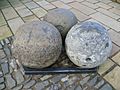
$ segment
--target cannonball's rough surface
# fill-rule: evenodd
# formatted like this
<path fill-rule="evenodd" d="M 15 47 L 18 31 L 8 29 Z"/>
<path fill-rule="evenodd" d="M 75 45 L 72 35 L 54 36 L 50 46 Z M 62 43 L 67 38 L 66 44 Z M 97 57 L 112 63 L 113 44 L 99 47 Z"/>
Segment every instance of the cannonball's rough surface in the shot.
<path fill-rule="evenodd" d="M 55 62 L 58 58 L 61 52 L 62 45 L 62 41 L 61 36 L 58 30 L 51 24 L 44 21 L 34 21 L 29 23 L 28 23 L 21 26 L 18 30 L 15 35 L 16 37 L 15 41 L 13 43 L 13 56 L 17 58 L 18 58 L 19 61 L 25 66 L 33 68 L 41 68 L 49 66 Z"/>
<path fill-rule="evenodd" d="M 66 37 L 66 41 L 65 39 L 66 45 L 66 51 L 71 61 L 75 64 L 82 67 L 87 68 L 91 68 L 96 67 L 103 63 L 106 59 L 107 61 L 107 57 L 109 57 L 112 47 L 112 43 L 110 38 L 108 34 L 106 29 L 101 25 L 97 23 L 89 21 L 87 21 L 81 24 L 78 24 L 72 27 L 70 31 L 68 33 Z"/>
<path fill-rule="evenodd" d="M 47 13 L 44 17 L 44 20 L 54 25 L 60 32 L 63 38 L 64 40 L 65 38 L 67 33 L 70 29 L 71 27 L 77 23 L 77 19 L 75 15 L 69 10 L 60 8 L 59 8 L 52 10 Z"/>

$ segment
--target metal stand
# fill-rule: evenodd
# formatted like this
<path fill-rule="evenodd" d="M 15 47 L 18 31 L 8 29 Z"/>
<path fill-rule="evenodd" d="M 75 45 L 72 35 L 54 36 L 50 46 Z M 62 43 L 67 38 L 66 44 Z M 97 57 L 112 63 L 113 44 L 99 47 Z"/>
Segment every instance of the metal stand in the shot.
<path fill-rule="evenodd" d="M 43 68 L 38 69 L 32 68 L 30 68 L 23 66 L 24 70 L 26 75 L 32 75 L 45 74 L 62 74 L 75 73 L 96 73 L 98 68 L 99 67 L 91 68 L 87 68 L 73 67 L 57 67 Z"/>

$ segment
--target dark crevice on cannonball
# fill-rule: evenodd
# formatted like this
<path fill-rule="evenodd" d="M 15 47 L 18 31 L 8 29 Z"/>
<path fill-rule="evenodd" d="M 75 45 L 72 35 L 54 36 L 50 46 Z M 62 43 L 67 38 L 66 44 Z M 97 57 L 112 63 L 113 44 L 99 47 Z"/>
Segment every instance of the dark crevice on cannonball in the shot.
<path fill-rule="evenodd" d="M 88 62 L 93 60 L 90 59 L 92 58 L 86 58 L 86 62 L 87 60 Z"/>

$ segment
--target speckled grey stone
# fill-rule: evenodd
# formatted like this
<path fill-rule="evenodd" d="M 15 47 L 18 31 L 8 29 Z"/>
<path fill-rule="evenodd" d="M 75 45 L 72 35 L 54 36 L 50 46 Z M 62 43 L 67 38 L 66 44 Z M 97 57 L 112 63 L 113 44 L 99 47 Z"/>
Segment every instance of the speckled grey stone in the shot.
<path fill-rule="evenodd" d="M 44 81 L 44 82 L 37 83 L 35 86 L 35 90 L 46 90 L 44 89 L 45 87 L 45 86 L 49 85 L 49 82 L 48 81 Z"/>
<path fill-rule="evenodd" d="M 0 84 L 0 90 L 3 90 L 5 88 L 5 84 L 3 83 L 4 84 Z"/>
<path fill-rule="evenodd" d="M 44 21 L 33 21 L 29 23 L 23 24 L 17 31 L 15 35 L 16 38 L 14 42 L 13 43 L 13 56 L 16 58 L 25 66 L 33 68 L 41 68 L 49 66 L 55 62 L 58 58 L 61 52 L 62 44 L 61 36 L 58 30 L 51 24 Z"/>
<path fill-rule="evenodd" d="M 57 9 L 52 10 L 47 13 L 44 17 L 44 20 L 54 25 L 60 32 L 63 37 L 63 40 L 65 38 L 67 33 L 70 29 L 71 27 L 77 23 L 77 19 L 75 15 L 69 10 L 61 8 L 57 8 Z"/>
<path fill-rule="evenodd" d="M 68 33 L 66 37 L 66 41 L 65 39 L 66 45 L 66 51 L 71 61 L 75 64 L 82 67 L 88 68 L 92 68 L 100 65 L 109 57 L 112 47 L 112 43 L 107 31 L 102 25 L 94 22 L 88 21 L 85 22 L 81 24 L 78 24 L 72 27 L 70 31 Z"/>
<path fill-rule="evenodd" d="M 4 77 L 1 77 L 0 79 L 0 83 L 3 83 L 4 81 Z"/>
<path fill-rule="evenodd" d="M 24 80 L 24 78 L 21 72 L 20 71 L 16 71 L 15 74 L 15 78 L 17 82 L 17 84 L 19 84 L 23 82 Z"/>
<path fill-rule="evenodd" d="M 29 88 L 31 87 L 35 84 L 35 80 L 33 80 L 29 81 L 26 85 L 25 84 L 23 88 Z"/>
<path fill-rule="evenodd" d="M 7 62 L 5 62 L 1 64 L 2 70 L 4 75 L 5 74 L 9 73 L 9 66 Z"/>
<path fill-rule="evenodd" d="M 7 87 L 11 89 L 12 88 L 16 85 L 16 83 L 12 76 L 9 74 L 5 76 L 6 79 Z"/>
<path fill-rule="evenodd" d="M 105 84 L 101 89 L 98 90 L 114 90 L 109 84 Z"/>

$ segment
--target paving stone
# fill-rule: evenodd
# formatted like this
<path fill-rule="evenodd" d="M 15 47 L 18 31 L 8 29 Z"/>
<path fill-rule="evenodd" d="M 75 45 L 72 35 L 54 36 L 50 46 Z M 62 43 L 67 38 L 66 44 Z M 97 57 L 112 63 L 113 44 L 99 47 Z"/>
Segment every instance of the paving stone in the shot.
<path fill-rule="evenodd" d="M 120 65 L 120 52 L 119 52 L 114 56 L 112 57 L 112 61 L 113 60 L 118 64 Z"/>
<path fill-rule="evenodd" d="M 0 84 L 0 90 L 4 89 L 5 88 L 5 84 L 3 83 L 4 84 Z"/>
<path fill-rule="evenodd" d="M 2 41 L 1 40 L 1 45 L 5 46 L 4 45 L 4 42 Z"/>
<path fill-rule="evenodd" d="M 80 81 L 80 84 L 83 85 L 88 82 L 88 81 L 90 78 L 90 76 L 88 76 L 86 77 Z"/>
<path fill-rule="evenodd" d="M 15 90 L 22 90 L 23 85 L 19 85 L 21 86 L 18 86 L 12 89 Z"/>
<path fill-rule="evenodd" d="M 5 43 L 9 44 L 10 42 L 7 38 L 3 39 L 5 40 Z"/>
<path fill-rule="evenodd" d="M 26 89 L 29 90 L 33 90 L 31 89 Z"/>
<path fill-rule="evenodd" d="M 12 36 L 12 33 L 6 24 L 5 26 L 1 26 L 0 29 L 0 40 L 4 39 L 8 37 Z"/>
<path fill-rule="evenodd" d="M 86 15 L 75 9 L 71 9 L 71 10 L 76 16 L 79 21 L 84 21 L 90 18 L 90 17 Z"/>
<path fill-rule="evenodd" d="M 49 4 L 41 7 L 45 8 L 43 9 L 49 10 L 57 8 L 54 6 L 55 5 Z"/>
<path fill-rule="evenodd" d="M 0 10 L 0 26 L 7 24 L 6 23 L 6 22 Z"/>
<path fill-rule="evenodd" d="M 98 23 L 103 26 L 106 30 L 109 30 L 111 28 L 98 21 L 94 19 L 90 19 L 87 21 L 90 21 Z"/>
<path fill-rule="evenodd" d="M 29 2 L 25 4 L 29 9 L 32 9 L 40 7 L 34 2 Z"/>
<path fill-rule="evenodd" d="M 0 79 L 0 83 L 3 83 L 4 82 L 4 78 L 2 76 Z"/>
<path fill-rule="evenodd" d="M 76 1 L 81 3 L 82 2 L 86 0 L 74 0 Z"/>
<path fill-rule="evenodd" d="M 9 74 L 5 76 L 6 78 L 7 87 L 11 89 L 12 88 L 16 85 L 15 81 L 11 76 L 10 74 Z"/>
<path fill-rule="evenodd" d="M 40 6 L 47 10 L 48 10 L 56 8 L 55 6 L 48 2 L 44 0 L 37 2 Z"/>
<path fill-rule="evenodd" d="M 49 4 L 50 3 L 44 0 L 42 0 L 38 2 L 35 3 L 38 3 L 41 7 L 45 6 Z"/>
<path fill-rule="evenodd" d="M 99 88 L 104 84 L 104 80 L 102 80 L 96 84 L 95 87 L 96 88 L 98 89 Z M 105 90 L 106 90 L 106 89 L 105 88 Z"/>
<path fill-rule="evenodd" d="M 27 88 L 27 89 L 31 87 L 35 84 L 35 80 L 32 80 L 30 81 L 26 84 L 25 84 L 23 88 Z"/>
<path fill-rule="evenodd" d="M 9 65 L 10 73 L 10 75 L 13 71 L 13 68 L 10 66 Z"/>
<path fill-rule="evenodd" d="M 31 16 L 24 17 L 23 19 L 25 22 L 29 22 L 37 20 L 39 20 L 35 15 L 31 15 Z"/>
<path fill-rule="evenodd" d="M 48 2 L 52 2 L 57 0 L 45 0 Z"/>
<path fill-rule="evenodd" d="M 120 16 L 113 13 L 109 11 L 102 8 L 99 8 L 96 10 L 112 18 L 117 20 L 118 18 L 119 20 Z"/>
<path fill-rule="evenodd" d="M 75 82 L 74 84 L 67 87 L 66 90 L 75 90 L 75 89 L 77 85 Z"/>
<path fill-rule="evenodd" d="M 9 2 L 6 0 L 0 0 L 0 9 L 2 9 L 10 6 Z"/>
<path fill-rule="evenodd" d="M 79 84 L 79 86 L 77 86 L 75 90 L 82 90 L 82 88 Z"/>
<path fill-rule="evenodd" d="M 63 82 L 63 88 L 70 87 L 72 87 L 72 85 L 77 85 L 79 80 L 81 79 L 77 76 L 75 75 L 74 75 L 67 80 L 68 81 Z M 76 84 L 76 82 L 77 82 L 77 83 Z"/>
<path fill-rule="evenodd" d="M 65 78 L 65 74 L 62 74 L 54 76 L 51 80 L 50 78 L 50 82 L 55 83 L 56 83 L 62 79 L 64 76 Z"/>
<path fill-rule="evenodd" d="M 3 50 L 0 50 L 0 59 L 1 59 L 5 57 L 5 54 Z"/>
<path fill-rule="evenodd" d="M 16 19 L 9 20 L 8 23 L 10 27 L 14 34 L 15 34 L 15 33 L 19 27 L 20 26 L 24 24 L 23 20 L 20 18 L 14 18 Z"/>
<path fill-rule="evenodd" d="M 43 90 L 44 87 L 50 84 L 49 83 L 48 81 L 43 81 L 45 82 L 37 83 L 35 86 L 35 90 Z"/>
<path fill-rule="evenodd" d="M 120 31 L 119 27 L 120 29 L 120 22 L 116 21 L 116 20 L 109 17 L 101 13 L 97 12 L 97 13 L 90 15 L 91 17 L 95 19 L 109 27 L 117 31 L 118 33 Z M 113 23 L 114 23 L 114 24 L 113 25 Z"/>
<path fill-rule="evenodd" d="M 98 0 L 106 4 L 108 4 L 112 2 L 112 0 Z"/>
<path fill-rule="evenodd" d="M 51 77 L 53 76 L 51 75 L 46 75 L 42 77 L 41 78 L 42 81 L 46 80 Z"/>
<path fill-rule="evenodd" d="M 113 90 L 111 86 L 109 84 L 105 84 L 101 89 L 98 90 Z"/>
<path fill-rule="evenodd" d="M 98 73 L 101 75 L 104 73 L 114 65 L 114 62 L 113 62 L 109 59 L 105 61 L 99 68 Z"/>
<path fill-rule="evenodd" d="M 1 64 L 2 69 L 3 73 L 4 74 L 5 74 L 9 73 L 9 69 L 8 64 L 9 63 L 5 62 Z"/>
<path fill-rule="evenodd" d="M 99 2 L 99 0 L 86 0 L 89 2 L 94 4 Z"/>
<path fill-rule="evenodd" d="M 21 17 L 24 17 L 29 16 L 34 14 L 30 11 L 30 10 L 23 6 L 19 6 L 21 7 L 16 8 L 17 11 Z"/>
<path fill-rule="evenodd" d="M 82 4 L 87 6 L 93 9 L 96 9 L 100 7 L 92 3 L 90 3 L 86 1 L 85 1 L 83 2 L 82 3 Z"/>
<path fill-rule="evenodd" d="M 108 32 L 112 40 L 116 45 L 120 46 L 120 34 L 111 29 L 108 31 Z"/>
<path fill-rule="evenodd" d="M 95 77 L 91 79 L 88 83 L 89 86 L 93 86 L 97 83 L 98 77 L 99 76 L 95 76 Z"/>
<path fill-rule="evenodd" d="M 108 11 L 110 11 L 120 16 L 120 10 L 116 9 L 117 8 L 113 8 Z"/>
<path fill-rule="evenodd" d="M 33 0 L 20 0 L 24 3 L 31 2 Z"/>
<path fill-rule="evenodd" d="M 47 15 L 47 11 L 40 7 L 40 8 L 33 9 L 32 11 L 36 16 L 40 18 L 44 16 L 46 13 Z"/>
<path fill-rule="evenodd" d="M 119 3 L 114 2 L 110 2 L 112 3 L 109 3 L 109 5 L 117 9 L 120 9 Z"/>
<path fill-rule="evenodd" d="M 89 75 L 90 74 L 81 74 L 83 78 Z"/>
<path fill-rule="evenodd" d="M 119 47 L 115 44 L 113 42 L 112 46 L 112 50 L 110 56 L 112 56 L 117 53 L 120 49 L 120 47 Z"/>
<path fill-rule="evenodd" d="M 58 1 L 54 1 L 56 2 L 52 2 L 52 4 L 59 8 L 70 9 L 71 7 L 66 4 L 62 3 L 64 2 Z"/>
<path fill-rule="evenodd" d="M 96 12 L 95 10 L 88 7 L 77 2 L 73 2 L 75 3 L 70 3 L 69 5 L 74 8 L 78 10 L 87 15 L 89 15 Z"/>
<path fill-rule="evenodd" d="M 1 70 L 1 66 L 0 69 L 0 77 L 4 76 L 3 75 L 2 71 Z"/>
<path fill-rule="evenodd" d="M 18 60 L 12 59 L 11 58 L 9 65 L 10 63 L 10 68 L 11 66 L 14 70 L 15 71 L 17 72 L 18 70 L 17 71 L 18 67 L 17 62 L 16 61 Z M 21 67 L 20 66 L 20 68 L 21 68 Z"/>
<path fill-rule="evenodd" d="M 67 76 L 61 79 L 62 82 L 64 82 L 68 80 L 69 78 L 68 74 Z"/>
<path fill-rule="evenodd" d="M 108 9 L 112 8 L 112 7 L 108 5 L 101 2 L 95 4 L 98 5 L 100 7 L 105 8 L 103 9 Z"/>
<path fill-rule="evenodd" d="M 2 45 L 0 43 L 0 49 L 2 49 Z"/>
<path fill-rule="evenodd" d="M 119 82 L 120 80 L 119 75 L 120 77 L 120 67 L 118 66 L 116 67 L 106 75 L 103 77 L 117 90 L 119 90 L 120 88 Z"/>
<path fill-rule="evenodd" d="M 117 20 L 120 22 L 120 19 Z"/>
<path fill-rule="evenodd" d="M 18 7 L 24 5 L 18 0 L 9 0 L 9 1 L 13 7 Z"/>
<path fill-rule="evenodd" d="M 62 87 L 60 83 L 56 83 L 58 84 L 53 84 L 48 87 L 48 90 L 61 90 L 61 86 Z"/>
<path fill-rule="evenodd" d="M 18 15 L 15 10 L 11 7 L 7 7 L 9 8 L 2 9 L 2 11 L 6 19 L 7 20 L 12 19 L 16 17 L 18 17 Z"/>
<path fill-rule="evenodd" d="M 61 1 L 67 4 L 68 3 L 70 3 L 76 0 L 59 0 Z"/>
<path fill-rule="evenodd" d="M 4 48 L 3 48 L 6 54 L 7 58 L 10 58 L 11 56 L 11 52 L 9 48 L 8 48 L 6 44 Z"/>
<path fill-rule="evenodd" d="M 15 78 L 17 82 L 17 84 L 19 84 L 23 82 L 24 80 L 24 78 L 21 72 L 18 70 L 19 71 L 15 72 Z"/>

